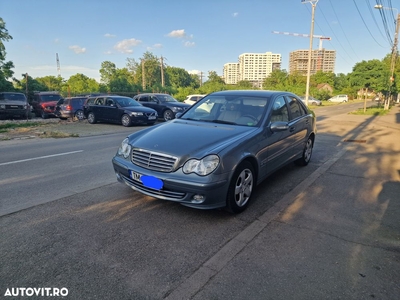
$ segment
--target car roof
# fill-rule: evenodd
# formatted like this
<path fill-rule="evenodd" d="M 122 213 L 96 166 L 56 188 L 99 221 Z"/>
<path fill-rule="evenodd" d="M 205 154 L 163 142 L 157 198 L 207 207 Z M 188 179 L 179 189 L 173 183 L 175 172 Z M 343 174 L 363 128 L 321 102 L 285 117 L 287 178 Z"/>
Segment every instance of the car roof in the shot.
<path fill-rule="evenodd" d="M 135 96 L 150 95 L 170 95 L 166 93 L 142 93 Z"/>
<path fill-rule="evenodd" d="M 227 91 L 223 91 L 215 92 L 208 95 L 212 95 L 223 96 L 236 96 L 234 95 L 241 96 L 248 96 L 269 97 L 281 94 L 288 95 L 296 96 L 296 95 L 290 92 L 285 91 L 281 91 L 261 90 L 231 90 Z"/>
<path fill-rule="evenodd" d="M 43 91 L 41 92 L 34 92 L 34 94 L 55 94 L 59 95 L 60 93 L 56 91 Z"/>
<path fill-rule="evenodd" d="M 16 92 L 0 92 L 0 94 L 21 94 L 26 95 L 24 93 Z"/>

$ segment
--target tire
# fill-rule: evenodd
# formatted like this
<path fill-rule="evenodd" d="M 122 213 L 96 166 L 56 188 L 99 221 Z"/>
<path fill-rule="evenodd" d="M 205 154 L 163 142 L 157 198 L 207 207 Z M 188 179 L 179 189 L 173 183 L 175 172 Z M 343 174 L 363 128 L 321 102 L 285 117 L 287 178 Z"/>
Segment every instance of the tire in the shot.
<path fill-rule="evenodd" d="M 303 150 L 302 157 L 299 159 L 295 161 L 295 164 L 301 166 L 307 166 L 311 159 L 313 146 L 313 140 L 309 137 L 305 145 Z"/>
<path fill-rule="evenodd" d="M 83 120 L 84 118 L 84 114 L 82 110 L 77 110 L 74 115 L 74 117 L 78 120 Z"/>
<path fill-rule="evenodd" d="M 231 181 L 228 189 L 227 200 L 227 209 L 232 213 L 240 213 L 246 209 L 251 199 L 252 193 L 255 187 L 255 180 L 254 169 L 250 162 L 244 161 L 236 169 Z"/>
<path fill-rule="evenodd" d="M 131 126 L 131 119 L 129 115 L 125 114 L 123 114 L 121 118 L 121 122 L 124 127 L 128 127 Z"/>
<path fill-rule="evenodd" d="M 163 117 L 165 121 L 167 121 L 171 120 L 175 118 L 174 113 L 169 109 L 165 110 L 163 113 Z"/>
<path fill-rule="evenodd" d="M 42 109 L 41 114 L 41 118 L 44 119 L 48 119 L 48 114 L 46 114 Z"/>
<path fill-rule="evenodd" d="M 93 112 L 89 112 L 88 114 L 87 121 L 88 119 L 88 123 L 93 124 L 94 124 L 98 121 L 97 120 Z"/>

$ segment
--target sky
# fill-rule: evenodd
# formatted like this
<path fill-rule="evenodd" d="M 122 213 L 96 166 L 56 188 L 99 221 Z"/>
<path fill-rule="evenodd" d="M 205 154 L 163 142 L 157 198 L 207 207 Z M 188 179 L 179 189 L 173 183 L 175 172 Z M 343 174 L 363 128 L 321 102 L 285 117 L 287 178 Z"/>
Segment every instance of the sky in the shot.
<path fill-rule="evenodd" d="M 214 71 L 223 76 L 223 66 L 227 63 L 237 62 L 241 53 L 261 53 L 270 52 L 282 55 L 281 69 L 289 71 L 289 53 L 296 50 L 309 50 L 312 21 L 312 2 L 297 0 L 111 0 L 0 0 L 0 16 L 13 39 L 3 43 L 6 49 L 6 60 L 14 63 L 14 77 L 21 79 L 27 72 L 31 78 L 60 75 L 65 79 L 79 73 L 99 81 L 102 61 L 111 61 L 118 68 L 125 68 L 129 57 L 139 62 L 146 50 L 158 57 L 163 57 L 166 65 L 182 68 L 191 73 L 203 74 L 203 80 L 207 80 L 208 71 Z M 314 25 L 314 35 L 332 38 L 321 42 L 324 49 L 336 50 L 335 73 L 349 74 L 357 63 L 374 59 L 382 59 L 391 52 L 395 31 L 395 18 L 400 8 L 400 0 L 312 0 L 315 4 Z M 313 49 L 319 49 L 320 38 L 313 38 Z M 383 9 L 373 9 L 377 3 L 382 4 Z M 306 37 L 292 35 L 305 33 Z M 290 34 L 274 33 L 272 31 L 289 33 Z M 57 55 L 60 68 L 58 72 Z"/>

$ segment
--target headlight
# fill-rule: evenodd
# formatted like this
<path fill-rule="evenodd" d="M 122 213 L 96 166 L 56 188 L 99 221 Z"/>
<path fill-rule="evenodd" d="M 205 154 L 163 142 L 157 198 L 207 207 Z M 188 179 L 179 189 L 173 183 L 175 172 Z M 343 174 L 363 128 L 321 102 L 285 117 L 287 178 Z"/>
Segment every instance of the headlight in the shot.
<path fill-rule="evenodd" d="M 183 111 L 184 110 L 180 107 L 171 107 L 172 111 L 176 113 L 177 112 Z"/>
<path fill-rule="evenodd" d="M 124 158 L 128 158 L 130 154 L 131 150 L 131 147 L 128 142 L 129 142 L 128 138 L 125 138 L 122 142 L 118 150 L 118 155 L 122 155 Z"/>
<path fill-rule="evenodd" d="M 195 159 L 191 159 L 189 160 L 184 164 L 182 171 L 186 174 L 195 173 L 201 176 L 204 176 L 209 174 L 215 170 L 218 167 L 219 163 L 219 157 L 216 155 L 209 155 L 200 160 Z"/>
<path fill-rule="evenodd" d="M 134 117 L 139 116 L 143 116 L 143 113 L 141 112 L 132 112 L 132 116 L 136 116 Z"/>
<path fill-rule="evenodd" d="M 0 105 L 0 109 L 5 109 L 5 105 Z"/>

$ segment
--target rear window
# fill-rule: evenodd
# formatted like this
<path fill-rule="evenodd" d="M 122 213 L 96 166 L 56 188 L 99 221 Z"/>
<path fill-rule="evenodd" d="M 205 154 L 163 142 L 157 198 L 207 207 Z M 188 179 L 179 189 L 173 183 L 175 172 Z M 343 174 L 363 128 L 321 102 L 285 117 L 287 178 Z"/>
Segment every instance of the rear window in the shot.
<path fill-rule="evenodd" d="M 48 95 L 39 95 L 40 101 L 42 102 L 57 101 L 61 99 L 62 98 L 61 95 L 54 94 L 50 94 Z"/>
<path fill-rule="evenodd" d="M 26 98 L 24 94 L 18 93 L 2 93 L 4 94 L 0 94 L 0 100 L 20 101 L 26 101 Z"/>

